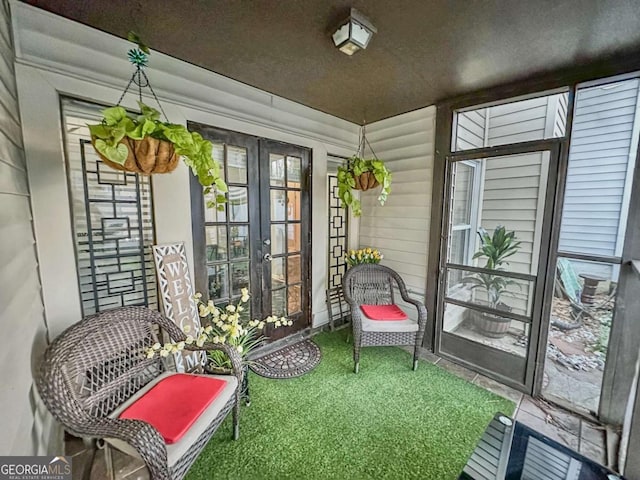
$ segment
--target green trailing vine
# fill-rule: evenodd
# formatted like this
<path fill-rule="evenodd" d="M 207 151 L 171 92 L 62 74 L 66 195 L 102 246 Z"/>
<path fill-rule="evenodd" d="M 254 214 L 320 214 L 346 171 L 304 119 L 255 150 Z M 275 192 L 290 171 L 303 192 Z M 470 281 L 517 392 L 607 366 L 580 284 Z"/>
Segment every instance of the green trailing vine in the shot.
<path fill-rule="evenodd" d="M 359 217 L 361 214 L 361 202 L 353 195 L 353 190 L 357 189 L 356 178 L 367 172 L 371 172 L 382 188 L 378 197 L 379 204 L 384 205 L 391 191 L 391 182 L 392 176 L 382 160 L 374 159 L 366 160 L 353 155 L 344 165 L 338 167 L 338 195 L 342 202 L 343 208 L 351 208 L 354 216 Z"/>
<path fill-rule="evenodd" d="M 215 200 L 208 202 L 208 207 L 215 207 L 219 210 L 224 208 L 223 204 L 226 200 L 227 186 L 221 176 L 220 165 L 212 156 L 212 144 L 196 132 L 191 132 L 183 125 L 160 121 L 160 114 L 157 110 L 138 101 L 141 113 L 135 116 L 119 106 L 110 107 L 102 111 L 103 117 L 101 124 L 89 125 L 91 135 L 95 138 L 94 145 L 97 151 L 111 161 L 123 166 L 129 154 L 128 146 L 120 142 L 126 137 L 135 140 L 141 140 L 148 136 L 173 143 L 176 153 L 182 156 L 185 164 L 189 166 L 204 188 L 204 193 L 209 195 L 215 188 L 216 194 Z"/>

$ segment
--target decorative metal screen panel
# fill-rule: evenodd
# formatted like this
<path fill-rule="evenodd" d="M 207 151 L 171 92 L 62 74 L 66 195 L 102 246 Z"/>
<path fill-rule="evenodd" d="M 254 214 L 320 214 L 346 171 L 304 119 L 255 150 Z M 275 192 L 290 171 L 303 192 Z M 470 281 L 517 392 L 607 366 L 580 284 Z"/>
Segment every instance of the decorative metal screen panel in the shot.
<path fill-rule="evenodd" d="M 151 246 L 154 242 L 151 184 L 149 177 L 113 170 L 102 162 L 91 145 L 87 124 L 100 122 L 100 106 L 69 99 L 63 99 L 62 106 L 64 123 L 68 181 L 72 205 L 72 219 L 82 311 L 84 316 L 105 310 L 128 305 L 144 305 L 157 308 L 157 291 Z"/>
<path fill-rule="evenodd" d="M 328 271 L 327 280 L 328 288 L 341 287 L 342 281 L 342 277 L 346 270 L 345 254 L 348 246 L 348 215 L 347 211 L 341 207 L 341 201 L 338 196 L 338 180 L 336 175 L 328 175 L 329 189 L 329 219 L 328 230 L 329 234 Z"/>

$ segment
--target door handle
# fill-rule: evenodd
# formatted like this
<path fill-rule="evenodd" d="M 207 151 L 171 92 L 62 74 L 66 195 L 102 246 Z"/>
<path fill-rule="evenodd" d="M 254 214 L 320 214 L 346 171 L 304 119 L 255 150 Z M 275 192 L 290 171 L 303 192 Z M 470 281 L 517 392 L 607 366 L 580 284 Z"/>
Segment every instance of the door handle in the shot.
<path fill-rule="evenodd" d="M 263 257 L 264 260 L 269 262 L 272 261 L 272 257 L 270 253 L 266 253 Z"/>

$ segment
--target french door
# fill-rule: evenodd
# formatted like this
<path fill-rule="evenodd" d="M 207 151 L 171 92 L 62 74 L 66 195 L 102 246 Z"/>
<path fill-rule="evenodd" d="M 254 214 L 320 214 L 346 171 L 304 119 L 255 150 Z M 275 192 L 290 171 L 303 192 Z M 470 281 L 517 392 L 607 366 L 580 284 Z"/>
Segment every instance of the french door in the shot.
<path fill-rule="evenodd" d="M 239 298 L 242 288 L 249 288 L 251 295 L 249 314 L 252 318 L 261 318 L 273 314 L 286 317 L 293 321 L 293 326 L 269 330 L 265 333 L 271 339 L 280 338 L 310 326 L 310 320 L 310 150 L 300 147 L 190 122 L 188 127 L 213 143 L 213 156 L 223 164 L 225 181 L 230 186 L 223 212 L 206 208 L 201 186 L 193 176 L 191 182 L 191 199 L 192 207 L 196 288 L 217 304 L 224 305 Z"/>

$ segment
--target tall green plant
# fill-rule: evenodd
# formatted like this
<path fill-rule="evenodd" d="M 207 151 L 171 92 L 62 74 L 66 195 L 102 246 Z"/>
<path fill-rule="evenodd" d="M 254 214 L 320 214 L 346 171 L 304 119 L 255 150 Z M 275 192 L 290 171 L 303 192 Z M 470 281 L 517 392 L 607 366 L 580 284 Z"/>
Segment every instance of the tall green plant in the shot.
<path fill-rule="evenodd" d="M 355 198 L 352 191 L 356 188 L 355 178 L 366 172 L 372 172 L 375 178 L 382 187 L 378 199 L 379 203 L 384 206 L 390 192 L 392 175 L 386 167 L 383 161 L 376 159 L 365 160 L 356 156 L 352 156 L 344 165 L 338 167 L 338 195 L 342 202 L 343 208 L 351 207 L 353 215 L 357 217 L 361 216 L 361 204 L 359 200 Z"/>
<path fill-rule="evenodd" d="M 506 259 L 516 254 L 520 248 L 521 242 L 517 241 L 515 235 L 515 231 L 507 232 L 504 226 L 497 226 L 491 236 L 484 228 L 480 227 L 478 233 L 481 243 L 480 249 L 474 254 L 473 259 L 486 258 L 486 262 L 483 268 L 496 271 L 503 270 L 503 266 L 508 264 Z M 507 290 L 509 286 L 514 285 L 520 286 L 518 283 L 503 276 L 486 273 L 475 273 L 464 278 L 461 282 L 473 284 L 471 289 L 482 288 L 486 291 L 488 306 L 497 310 L 501 303 L 501 297 Z"/>

